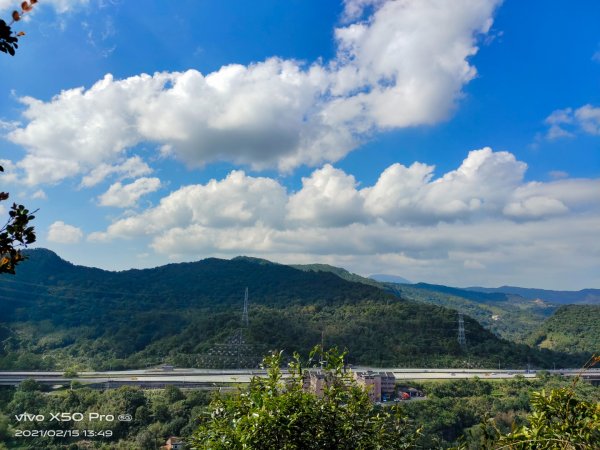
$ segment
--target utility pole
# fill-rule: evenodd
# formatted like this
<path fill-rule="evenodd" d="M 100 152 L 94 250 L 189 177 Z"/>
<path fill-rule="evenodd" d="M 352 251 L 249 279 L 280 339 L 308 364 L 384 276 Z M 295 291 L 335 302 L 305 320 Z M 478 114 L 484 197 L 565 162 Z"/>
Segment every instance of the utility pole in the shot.
<path fill-rule="evenodd" d="M 321 355 L 320 362 L 321 370 L 323 370 L 325 361 L 324 361 L 323 357 L 324 351 L 324 330 L 323 328 L 321 335 Z"/>

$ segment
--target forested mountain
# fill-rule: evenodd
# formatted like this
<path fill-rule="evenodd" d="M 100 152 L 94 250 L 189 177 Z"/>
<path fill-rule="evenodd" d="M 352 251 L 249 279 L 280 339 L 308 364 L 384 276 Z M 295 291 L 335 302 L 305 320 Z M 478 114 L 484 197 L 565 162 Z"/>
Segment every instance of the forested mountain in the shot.
<path fill-rule="evenodd" d="M 556 310 L 557 306 L 538 299 L 533 300 L 516 295 L 499 292 L 484 292 L 424 283 L 408 284 L 379 281 L 354 274 L 344 269 L 322 264 L 293 266 L 303 270 L 331 272 L 346 280 L 360 282 L 378 287 L 404 299 L 446 307 L 463 313 L 473 318 L 486 328 L 501 337 L 516 342 L 524 342 L 536 328 Z"/>
<path fill-rule="evenodd" d="M 499 302 L 506 301 L 510 298 L 506 293 L 500 292 L 491 292 L 489 293 L 473 291 L 447 286 L 424 283 L 419 283 L 411 285 L 411 286 L 418 289 L 448 294 L 454 296 L 458 296 L 467 299 L 482 303 Z"/>
<path fill-rule="evenodd" d="M 369 278 L 380 282 L 385 282 L 405 284 L 411 284 L 413 283 L 409 280 L 400 276 L 395 275 L 381 274 L 373 274 L 369 276 Z"/>
<path fill-rule="evenodd" d="M 387 283 L 386 287 L 392 292 L 407 299 L 451 308 L 466 314 L 475 319 L 486 328 L 503 338 L 518 342 L 522 342 L 546 319 L 556 310 L 557 306 L 540 300 L 532 300 L 516 295 L 497 292 L 487 293 L 478 292 L 438 285 L 431 285 L 423 283 L 408 285 Z"/>
<path fill-rule="evenodd" d="M 332 273 L 345 280 L 353 282 L 357 282 L 377 287 L 385 290 L 385 285 L 375 279 L 364 277 L 348 271 L 346 269 L 326 264 L 298 264 L 289 266 L 303 271 L 316 272 L 327 272 Z"/>
<path fill-rule="evenodd" d="M 561 351 L 594 353 L 600 356 L 600 305 L 568 305 L 561 307 L 533 333 L 528 340 L 531 344 L 539 347 Z"/>
<path fill-rule="evenodd" d="M 347 281 L 331 273 L 320 271 L 305 271 L 259 259 L 240 257 L 228 261 L 211 258 L 192 263 L 172 264 L 152 269 L 112 272 L 72 265 L 48 250 L 32 250 L 17 275 L 0 279 L 0 369 L 64 368 L 75 365 L 79 368 L 115 369 L 167 362 L 188 366 L 200 364 L 198 355 L 206 354 L 214 344 L 225 342 L 240 328 L 244 289 L 248 286 L 250 294 L 249 326 L 244 331 L 247 343 L 259 353 L 275 348 L 305 353 L 323 338 L 327 347 L 336 345 L 350 349 L 351 363 L 379 365 L 448 366 L 478 365 L 483 366 L 524 367 L 528 359 L 538 366 L 549 366 L 552 361 L 564 361 L 565 366 L 576 364 L 586 356 L 571 357 L 533 349 L 499 339 L 470 317 L 466 317 L 467 352 L 457 344 L 457 315 L 455 311 L 438 306 L 410 301 L 371 285 Z"/>
<path fill-rule="evenodd" d="M 525 298 L 534 300 L 539 299 L 548 302 L 560 304 L 600 304 L 600 289 L 585 289 L 577 291 L 562 291 L 539 289 L 525 288 L 510 286 L 502 286 L 498 288 L 473 287 L 465 288 L 466 290 L 489 293 L 501 293 L 518 295 Z"/>

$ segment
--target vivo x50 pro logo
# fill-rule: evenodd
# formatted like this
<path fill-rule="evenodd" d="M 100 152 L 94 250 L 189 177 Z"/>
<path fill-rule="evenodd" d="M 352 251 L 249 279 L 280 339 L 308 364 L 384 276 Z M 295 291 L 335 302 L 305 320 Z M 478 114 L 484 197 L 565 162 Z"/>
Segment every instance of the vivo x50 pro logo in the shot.
<path fill-rule="evenodd" d="M 103 414 L 92 412 L 86 413 L 86 414 L 77 412 L 73 413 L 62 412 L 56 413 L 50 413 L 49 415 L 41 414 L 33 414 L 25 412 L 14 416 L 17 422 L 43 422 L 47 421 L 52 422 L 80 422 L 85 420 L 90 421 L 94 421 L 115 422 L 115 415 L 111 414 Z M 132 420 L 131 414 L 121 414 L 117 416 L 117 421 L 128 422 Z"/>

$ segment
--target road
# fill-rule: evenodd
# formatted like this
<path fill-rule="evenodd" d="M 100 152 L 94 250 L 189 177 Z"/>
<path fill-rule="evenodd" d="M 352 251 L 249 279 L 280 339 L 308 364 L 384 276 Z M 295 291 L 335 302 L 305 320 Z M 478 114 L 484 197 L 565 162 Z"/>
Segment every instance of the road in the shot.
<path fill-rule="evenodd" d="M 116 387 L 122 385 L 136 385 L 146 387 L 163 387 L 167 385 L 174 385 L 182 387 L 200 387 L 209 389 L 219 386 L 241 383 L 248 383 L 253 376 L 265 376 L 265 371 L 241 369 L 234 370 L 186 369 L 177 368 L 172 370 L 164 370 L 158 369 L 94 372 L 80 372 L 75 380 L 82 384 L 101 385 L 108 387 Z M 394 373 L 396 380 L 413 380 L 417 381 L 470 378 L 478 377 L 482 379 L 510 379 L 520 375 L 530 379 L 536 377 L 535 370 L 528 373 L 523 370 L 441 369 L 370 368 L 364 367 L 353 367 L 354 371 L 372 370 L 376 372 L 383 371 Z M 28 378 L 32 378 L 43 384 L 50 385 L 67 385 L 71 382 L 72 378 L 65 378 L 63 372 L 0 372 L 0 385 L 16 385 Z M 594 369 L 586 372 L 583 376 L 592 380 L 600 381 L 600 370 Z M 576 376 L 580 370 L 565 370 L 547 371 L 566 376 Z"/>

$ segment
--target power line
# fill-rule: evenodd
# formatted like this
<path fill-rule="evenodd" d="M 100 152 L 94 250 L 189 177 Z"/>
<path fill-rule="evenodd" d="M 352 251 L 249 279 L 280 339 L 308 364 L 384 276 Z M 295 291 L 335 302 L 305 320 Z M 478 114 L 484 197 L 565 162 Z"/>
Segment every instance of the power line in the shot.
<path fill-rule="evenodd" d="M 458 319 L 458 342 L 461 348 L 461 349 L 466 350 L 466 340 L 464 322 L 463 314 L 459 312 Z"/>
<path fill-rule="evenodd" d="M 246 287 L 245 290 L 242 319 L 242 326 L 247 327 L 249 322 L 248 317 L 248 287 Z"/>

